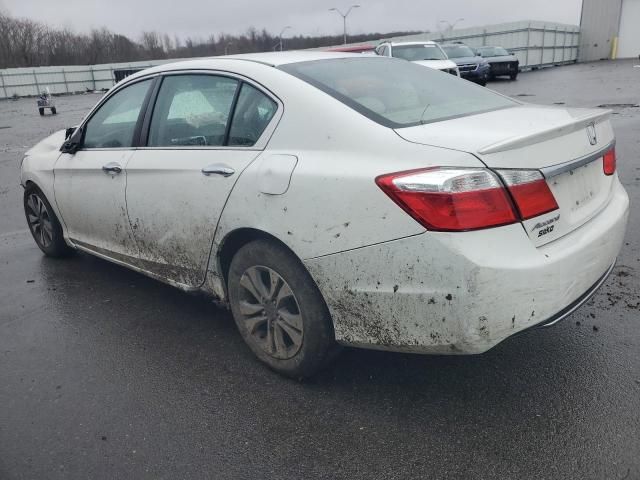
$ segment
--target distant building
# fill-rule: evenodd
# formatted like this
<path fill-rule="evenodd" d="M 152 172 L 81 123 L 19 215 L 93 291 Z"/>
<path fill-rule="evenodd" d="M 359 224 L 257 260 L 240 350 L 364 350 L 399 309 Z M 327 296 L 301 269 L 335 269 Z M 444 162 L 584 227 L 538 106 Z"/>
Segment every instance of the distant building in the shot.
<path fill-rule="evenodd" d="M 581 20 L 581 37 L 579 55 L 579 61 L 590 61 L 615 58 L 628 58 L 640 56 L 640 0 L 583 0 L 583 4 Z"/>

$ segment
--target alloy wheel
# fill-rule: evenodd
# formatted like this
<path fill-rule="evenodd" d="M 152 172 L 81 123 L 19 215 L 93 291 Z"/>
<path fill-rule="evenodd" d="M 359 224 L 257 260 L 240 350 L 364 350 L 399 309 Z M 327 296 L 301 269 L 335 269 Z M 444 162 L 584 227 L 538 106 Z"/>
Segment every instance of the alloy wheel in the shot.
<path fill-rule="evenodd" d="M 49 210 L 38 194 L 30 194 L 27 200 L 26 206 L 27 220 L 34 237 L 41 247 L 47 248 L 53 243 L 53 227 Z"/>
<path fill-rule="evenodd" d="M 254 266 L 246 269 L 240 280 L 240 292 L 239 311 L 249 338 L 262 348 L 266 353 L 274 358 L 282 360 L 292 358 L 301 349 L 303 341 L 303 319 L 298 302 L 292 290 L 285 280 L 273 269 L 263 266 Z"/>

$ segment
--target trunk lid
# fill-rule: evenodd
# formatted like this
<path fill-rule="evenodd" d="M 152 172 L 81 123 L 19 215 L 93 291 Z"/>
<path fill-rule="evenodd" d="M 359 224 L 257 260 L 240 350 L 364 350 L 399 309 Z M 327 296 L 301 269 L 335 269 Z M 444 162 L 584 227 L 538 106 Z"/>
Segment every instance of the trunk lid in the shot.
<path fill-rule="evenodd" d="M 538 247 L 563 236 L 580 227 L 602 210 L 610 200 L 615 176 L 604 176 L 602 160 L 603 154 L 613 146 L 614 136 L 609 117 L 610 111 L 595 109 L 572 109 L 526 105 L 396 130 L 399 135 L 407 141 L 464 151 L 475 155 L 487 166 L 495 170 L 504 169 L 534 169 L 542 171 L 559 207 L 556 211 L 524 221 L 523 225 L 532 241 Z"/>

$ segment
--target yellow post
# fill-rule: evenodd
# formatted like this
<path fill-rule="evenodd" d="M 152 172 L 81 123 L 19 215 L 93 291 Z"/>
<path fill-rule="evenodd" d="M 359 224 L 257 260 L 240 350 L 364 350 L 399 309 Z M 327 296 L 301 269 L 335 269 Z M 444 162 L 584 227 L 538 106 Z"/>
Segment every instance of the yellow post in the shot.
<path fill-rule="evenodd" d="M 618 38 L 617 36 L 613 38 L 611 52 L 611 59 L 614 60 L 617 58 L 618 48 Z"/>

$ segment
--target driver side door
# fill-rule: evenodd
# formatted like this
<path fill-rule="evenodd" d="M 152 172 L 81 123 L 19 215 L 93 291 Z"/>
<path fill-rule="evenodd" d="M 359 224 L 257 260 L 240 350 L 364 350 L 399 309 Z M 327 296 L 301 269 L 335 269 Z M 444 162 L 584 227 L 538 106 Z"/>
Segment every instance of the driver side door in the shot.
<path fill-rule="evenodd" d="M 54 169 L 54 182 L 55 200 L 66 228 L 67 237 L 79 248 L 128 264 L 134 264 L 139 252 L 127 216 L 125 197 L 127 175 L 126 168 L 135 148 L 137 129 L 142 119 L 154 79 L 145 79 L 119 89 L 100 105 L 82 127 L 82 136 L 78 150 L 73 153 L 62 153 L 56 162 Z"/>

